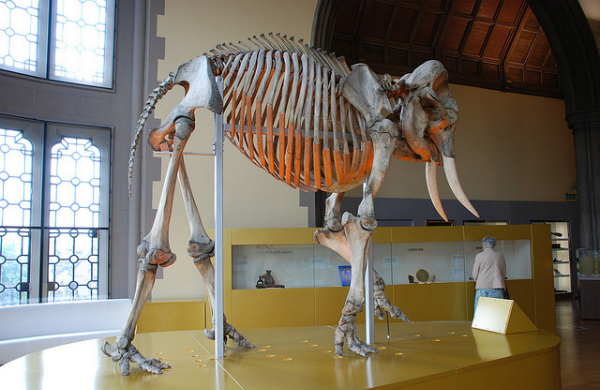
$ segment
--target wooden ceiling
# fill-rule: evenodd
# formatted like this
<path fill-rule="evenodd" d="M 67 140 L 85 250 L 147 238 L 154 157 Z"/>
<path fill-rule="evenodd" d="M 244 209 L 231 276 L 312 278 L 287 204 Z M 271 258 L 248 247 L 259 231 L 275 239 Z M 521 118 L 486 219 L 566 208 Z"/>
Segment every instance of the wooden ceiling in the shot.
<path fill-rule="evenodd" d="M 349 64 L 360 62 L 368 63 L 376 72 L 399 76 L 409 72 L 424 61 L 431 59 L 440 60 L 450 72 L 450 82 L 507 91 L 556 97 L 562 97 L 557 65 L 544 32 L 525 0 L 340 0 L 328 16 L 331 24 L 326 41 L 331 51 L 344 56 Z"/>

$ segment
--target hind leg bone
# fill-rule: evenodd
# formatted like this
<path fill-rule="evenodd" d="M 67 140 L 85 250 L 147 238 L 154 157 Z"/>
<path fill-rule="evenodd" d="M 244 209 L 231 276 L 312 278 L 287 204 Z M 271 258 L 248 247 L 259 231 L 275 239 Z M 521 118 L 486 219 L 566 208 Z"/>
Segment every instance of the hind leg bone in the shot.
<path fill-rule="evenodd" d="M 188 254 L 194 259 L 194 263 L 202 276 L 206 290 L 208 299 L 213 317 L 215 312 L 215 271 L 211 259 L 214 254 L 214 249 L 215 243 L 207 234 L 205 230 L 195 201 L 192 193 L 188 176 L 184 161 L 181 161 L 179 172 L 179 181 L 189 222 L 191 234 L 188 249 Z M 227 323 L 226 318 L 224 318 L 224 334 L 239 345 L 249 348 L 254 348 L 253 344 L 249 342 L 246 338 L 231 325 Z M 214 339 L 214 329 L 205 329 L 205 335 L 210 339 Z"/>
<path fill-rule="evenodd" d="M 128 317 L 123 327 L 117 336 L 115 344 L 105 343 L 101 350 L 115 362 L 120 361 L 122 375 L 128 375 L 130 362 L 137 363 L 140 368 L 151 373 L 161 374 L 169 366 L 155 359 L 145 358 L 131 343 L 135 336 L 135 329 L 142 309 L 154 285 L 157 267 L 161 266 L 165 267 L 174 263 L 176 256 L 171 251 L 168 238 L 168 230 L 172 211 L 174 191 L 177 179 L 177 173 L 181 163 L 186 142 L 194 127 L 194 122 L 190 118 L 181 117 L 175 121 L 175 135 L 172 146 L 173 152 L 171 156 L 157 212 L 152 229 L 142 242 L 138 248 L 139 262 L 136 289 Z"/>

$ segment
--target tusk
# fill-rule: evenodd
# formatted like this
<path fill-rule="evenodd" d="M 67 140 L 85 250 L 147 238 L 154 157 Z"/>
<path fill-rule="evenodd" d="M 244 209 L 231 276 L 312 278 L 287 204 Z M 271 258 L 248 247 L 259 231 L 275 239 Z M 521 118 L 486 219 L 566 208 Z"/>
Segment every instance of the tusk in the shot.
<path fill-rule="evenodd" d="M 447 222 L 448 220 L 442 205 L 439 194 L 437 183 L 437 166 L 435 162 L 426 162 L 426 175 L 427 187 L 429 194 L 431 200 L 435 208 L 440 216 Z"/>
<path fill-rule="evenodd" d="M 478 218 L 480 218 L 478 213 L 468 199 L 461 186 L 460 182 L 459 182 L 454 158 L 446 157 L 442 153 L 444 170 L 449 184 L 452 191 L 461 204 L 466 208 L 474 215 Z"/>

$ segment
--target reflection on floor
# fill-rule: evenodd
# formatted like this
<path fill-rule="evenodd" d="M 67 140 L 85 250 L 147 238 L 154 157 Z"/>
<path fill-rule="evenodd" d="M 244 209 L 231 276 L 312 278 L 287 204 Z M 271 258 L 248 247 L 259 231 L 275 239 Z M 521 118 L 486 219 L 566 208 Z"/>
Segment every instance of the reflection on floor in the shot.
<path fill-rule="evenodd" d="M 581 320 L 577 302 L 570 299 L 557 299 L 556 307 L 557 319 L 557 333 L 562 340 L 560 345 L 562 386 L 562 390 L 600 389 L 600 320 Z"/>
<path fill-rule="evenodd" d="M 202 331 L 188 331 L 138 334 L 136 346 L 148 356 L 168 361 L 174 367 L 163 375 L 150 375 L 133 367 L 130 377 L 122 377 L 110 359 L 102 355 L 99 349 L 102 340 L 93 340 L 57 347 L 19 359 L 0 367 L 0 387 L 13 390 L 31 389 L 137 389 L 152 390 L 201 388 L 206 389 L 275 389 L 296 390 L 378 388 L 412 390 L 418 389 L 473 390 L 484 387 L 489 390 L 523 389 L 559 390 L 558 337 L 543 331 L 504 335 L 473 329 L 470 322 L 421 322 L 409 324 L 397 323 L 391 325 L 391 338 L 387 340 L 385 324 L 379 324 L 376 330 L 376 347 L 380 352 L 367 359 L 349 353 L 338 359 L 333 352 L 334 327 L 269 328 L 244 329 L 244 334 L 256 344 L 256 349 L 248 350 L 230 346 L 224 359 L 214 359 L 214 343 L 205 338 Z"/>

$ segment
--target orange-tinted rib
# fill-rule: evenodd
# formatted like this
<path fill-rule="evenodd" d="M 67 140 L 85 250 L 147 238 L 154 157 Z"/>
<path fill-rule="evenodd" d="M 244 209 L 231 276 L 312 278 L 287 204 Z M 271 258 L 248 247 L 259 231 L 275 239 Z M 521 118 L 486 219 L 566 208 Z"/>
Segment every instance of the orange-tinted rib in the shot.
<path fill-rule="evenodd" d="M 293 120 L 289 122 L 288 132 L 286 154 L 286 165 L 285 176 L 286 184 L 290 185 L 292 180 L 292 174 L 294 151 L 294 125 Z"/>
<path fill-rule="evenodd" d="M 346 154 L 346 152 L 343 156 L 343 162 L 344 174 L 345 178 L 349 183 L 351 180 L 353 172 L 351 170 L 351 157 L 350 153 Z"/>
<path fill-rule="evenodd" d="M 245 94 L 242 94 L 242 97 L 240 101 L 241 106 L 240 107 L 240 123 L 239 142 L 239 146 L 238 144 L 239 149 L 243 151 L 244 149 L 244 140 L 245 122 L 246 116 L 245 118 L 245 113 L 246 103 Z"/>
<path fill-rule="evenodd" d="M 231 139 L 233 142 L 235 134 L 236 118 L 236 102 L 235 100 L 237 91 L 234 89 L 232 92 L 233 99 L 232 100 L 231 121 L 231 127 L 230 131 Z"/>
<path fill-rule="evenodd" d="M 339 184 L 345 184 L 346 182 L 345 180 L 344 167 L 343 167 L 341 151 L 337 150 L 334 150 L 334 158 L 335 170 L 338 183 Z"/>
<path fill-rule="evenodd" d="M 279 113 L 279 136 L 278 134 L 279 150 L 278 156 L 279 164 L 279 178 L 284 181 L 285 175 L 285 116 L 283 113 Z"/>
<path fill-rule="evenodd" d="M 252 101 L 250 96 L 246 96 L 246 102 L 247 124 L 247 133 L 248 137 L 247 139 L 250 159 L 254 161 L 254 139 L 252 125 Z"/>
<path fill-rule="evenodd" d="M 326 187 L 328 188 L 332 187 L 333 184 L 331 160 L 331 154 L 329 149 L 325 148 L 324 150 L 323 148 L 323 161 L 324 165 L 325 183 Z M 325 147 L 327 147 L 326 144 Z"/>
<path fill-rule="evenodd" d="M 310 187 L 310 181 L 311 183 L 310 177 L 311 173 L 310 168 L 311 161 L 312 143 L 312 137 L 307 137 L 305 138 L 304 155 L 304 182 L 305 186 Z"/>
<path fill-rule="evenodd" d="M 359 177 L 355 174 L 359 173 L 357 171 L 359 167 L 359 163 L 361 155 L 360 148 L 356 145 L 353 149 L 352 158 L 352 162 L 350 170 L 353 179 L 354 178 Z"/>
<path fill-rule="evenodd" d="M 258 153 L 261 166 L 266 167 L 266 161 L 264 153 L 263 133 L 262 128 L 262 102 L 258 100 L 256 102 L 256 123 L 257 145 Z"/>
<path fill-rule="evenodd" d="M 294 171 L 294 184 L 297 188 L 299 186 L 301 177 L 301 170 L 302 140 L 301 131 L 296 129 L 295 134 L 295 148 Z"/>
<path fill-rule="evenodd" d="M 267 117 L 266 122 L 267 128 L 267 140 L 266 138 L 267 146 L 267 155 L 269 166 L 269 170 L 272 175 L 275 170 L 274 155 L 274 147 L 273 126 L 274 122 L 273 113 L 273 108 L 272 104 L 267 104 Z"/>
<path fill-rule="evenodd" d="M 315 188 L 320 191 L 322 182 L 321 177 L 321 155 L 320 144 L 314 143 L 313 146 L 314 173 L 315 184 Z"/>

